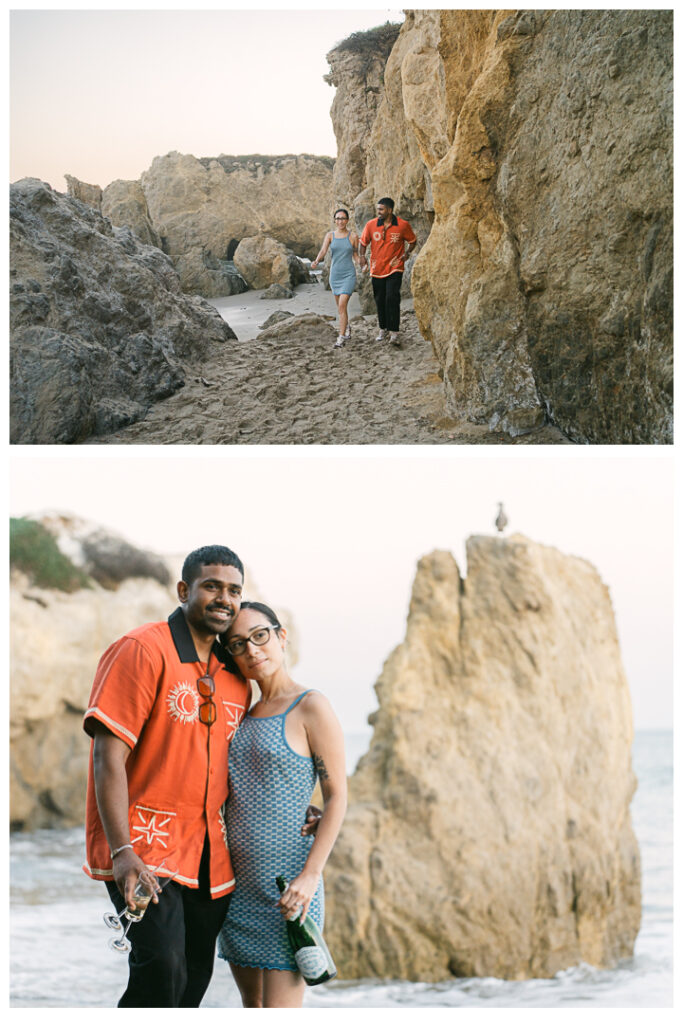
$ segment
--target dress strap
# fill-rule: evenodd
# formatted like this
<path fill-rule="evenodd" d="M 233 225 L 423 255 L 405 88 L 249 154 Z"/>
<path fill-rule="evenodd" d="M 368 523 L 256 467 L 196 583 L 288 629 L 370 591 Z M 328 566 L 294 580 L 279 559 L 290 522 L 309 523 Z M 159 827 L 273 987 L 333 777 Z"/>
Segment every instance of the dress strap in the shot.
<path fill-rule="evenodd" d="M 285 715 L 289 713 L 308 693 L 313 692 L 310 690 L 306 690 L 295 699 L 286 710 L 283 714 Z"/>

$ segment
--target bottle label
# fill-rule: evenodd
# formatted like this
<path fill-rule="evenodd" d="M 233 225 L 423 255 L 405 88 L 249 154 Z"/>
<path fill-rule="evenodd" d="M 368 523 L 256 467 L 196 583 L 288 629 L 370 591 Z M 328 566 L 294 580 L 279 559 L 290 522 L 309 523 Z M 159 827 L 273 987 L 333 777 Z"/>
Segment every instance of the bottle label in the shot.
<path fill-rule="evenodd" d="M 299 971 L 305 979 L 316 979 L 327 970 L 327 960 L 323 951 L 317 946 L 308 946 L 300 949 L 295 952 L 295 960 Z"/>

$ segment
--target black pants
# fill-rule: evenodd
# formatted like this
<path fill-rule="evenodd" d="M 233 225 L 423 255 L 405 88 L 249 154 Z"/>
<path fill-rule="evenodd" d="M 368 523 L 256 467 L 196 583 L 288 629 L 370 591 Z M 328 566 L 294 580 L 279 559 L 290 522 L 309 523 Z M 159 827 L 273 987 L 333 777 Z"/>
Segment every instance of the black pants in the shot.
<path fill-rule="evenodd" d="M 118 1007 L 198 1007 L 209 985 L 215 960 L 215 944 L 227 911 L 230 895 L 216 899 L 210 899 L 208 875 L 208 846 L 205 844 L 199 874 L 199 889 L 191 889 L 173 882 L 168 883 L 160 894 L 158 904 L 150 903 L 142 920 L 131 925 L 128 935 L 132 947 L 129 957 L 129 979 L 127 988 L 118 1003 Z M 107 888 L 118 913 L 123 909 L 125 902 L 114 883 L 107 882 Z"/>
<path fill-rule="evenodd" d="M 396 272 L 387 277 L 381 278 L 372 277 L 373 293 L 378 315 L 379 327 L 394 332 L 399 331 L 400 319 L 400 300 L 403 272 Z"/>

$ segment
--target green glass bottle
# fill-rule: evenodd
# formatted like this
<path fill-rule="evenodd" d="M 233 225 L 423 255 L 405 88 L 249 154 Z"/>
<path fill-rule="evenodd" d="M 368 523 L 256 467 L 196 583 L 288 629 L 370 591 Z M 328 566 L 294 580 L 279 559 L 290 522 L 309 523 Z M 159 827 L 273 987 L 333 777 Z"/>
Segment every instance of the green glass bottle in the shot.
<path fill-rule="evenodd" d="M 308 985 L 313 986 L 330 980 L 336 976 L 337 971 L 324 939 L 314 920 L 308 915 L 303 923 L 298 920 L 301 911 L 298 911 L 294 918 L 286 921 L 286 927 L 289 941 L 299 971 Z M 282 876 L 278 876 L 275 881 L 279 890 L 283 894 L 288 884 Z"/>

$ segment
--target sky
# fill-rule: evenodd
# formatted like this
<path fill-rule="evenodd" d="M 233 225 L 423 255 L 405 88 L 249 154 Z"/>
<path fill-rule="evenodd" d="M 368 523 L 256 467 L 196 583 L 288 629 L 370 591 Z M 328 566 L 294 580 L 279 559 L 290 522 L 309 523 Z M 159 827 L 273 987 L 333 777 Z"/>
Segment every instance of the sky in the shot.
<path fill-rule="evenodd" d="M 155 157 L 175 150 L 199 157 L 220 155 L 308 153 L 336 157 L 336 143 L 329 112 L 336 90 L 322 80 L 330 70 L 324 55 L 349 34 L 403 18 L 401 10 L 364 8 L 349 10 L 13 10 L 10 17 L 10 181 L 30 176 L 44 180 L 59 191 L 66 191 L 65 173 L 103 188 L 115 179 L 138 179 Z"/>
<path fill-rule="evenodd" d="M 498 501 L 503 501 L 510 520 L 510 530 L 592 562 L 610 589 L 637 729 L 672 727 L 673 545 L 673 455 L 665 449 L 606 449 L 553 449 L 551 456 L 510 446 L 502 458 L 495 450 L 391 449 L 229 449 L 200 455 L 195 448 L 103 450 L 97 457 L 27 448 L 10 456 L 10 515 L 27 515 L 50 509 L 68 511 L 114 530 L 133 543 L 165 555 L 182 555 L 205 543 L 225 543 L 239 553 L 247 566 L 246 597 L 252 581 L 269 604 L 292 611 L 299 639 L 300 659 L 292 674 L 297 682 L 327 692 L 347 733 L 363 731 L 376 702 L 373 687 L 387 655 L 403 640 L 412 584 L 419 557 L 436 549 L 450 550 L 465 573 L 464 543 L 470 534 L 493 533 Z"/>

